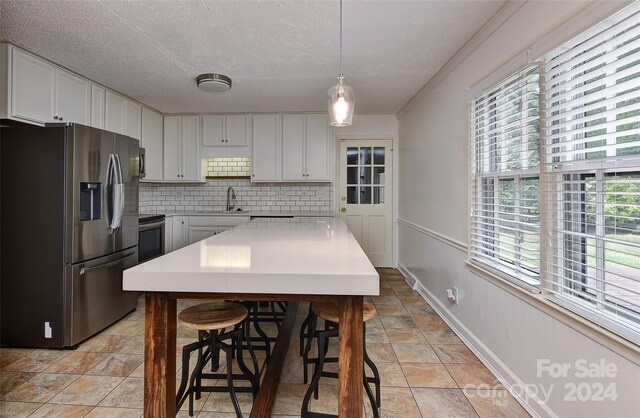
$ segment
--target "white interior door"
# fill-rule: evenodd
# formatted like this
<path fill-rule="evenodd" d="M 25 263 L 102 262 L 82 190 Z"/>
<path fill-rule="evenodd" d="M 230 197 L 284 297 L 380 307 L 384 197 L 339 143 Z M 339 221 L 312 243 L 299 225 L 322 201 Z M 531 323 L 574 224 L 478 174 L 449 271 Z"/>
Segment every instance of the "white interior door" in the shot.
<path fill-rule="evenodd" d="M 339 192 L 339 214 L 364 250 L 374 266 L 381 267 L 392 267 L 392 198 L 393 194 L 391 140 L 354 140 L 342 139 L 340 147 Z"/>

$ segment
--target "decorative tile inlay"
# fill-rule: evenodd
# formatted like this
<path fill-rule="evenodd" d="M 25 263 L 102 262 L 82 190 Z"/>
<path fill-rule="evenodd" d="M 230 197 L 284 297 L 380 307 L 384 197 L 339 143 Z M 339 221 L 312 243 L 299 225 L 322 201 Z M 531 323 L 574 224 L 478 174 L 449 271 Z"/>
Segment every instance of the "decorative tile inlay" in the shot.
<path fill-rule="evenodd" d="M 529 417 L 529 415 L 507 390 L 483 389 L 478 390 L 463 390 L 463 392 L 480 417 L 483 418 L 506 417 Z"/>
<path fill-rule="evenodd" d="M 112 353 L 105 358 L 93 368 L 87 372 L 87 374 L 94 375 L 102 375 L 127 377 L 140 366 L 143 365 L 144 359 L 144 355 L 136 354 Z"/>
<path fill-rule="evenodd" d="M 457 389 L 439 389 L 413 388 L 412 391 L 421 413 L 425 417 L 465 417 L 469 418 L 478 416 L 471 404 L 467 400 L 461 390 Z"/>
<path fill-rule="evenodd" d="M 33 418 L 83 418 L 93 408 L 90 406 L 86 406 L 45 404 L 28 417 Z"/>
<path fill-rule="evenodd" d="M 41 406 L 41 403 L 16 402 L 8 402 L 0 401 L 0 417 L 7 418 L 20 418 L 27 417 Z"/>
<path fill-rule="evenodd" d="M 55 374 L 41 373 L 12 391 L 5 395 L 4 400 L 13 401 L 47 402 L 67 386 L 81 376 L 76 375 L 64 374 Z"/>
<path fill-rule="evenodd" d="M 88 405 L 95 406 L 101 401 L 119 385 L 123 379 L 122 377 L 96 376 L 85 375 L 80 377 L 55 396 L 50 402 L 55 403 L 82 405 Z"/>
<path fill-rule="evenodd" d="M 439 359 L 432 348 L 427 344 L 391 344 L 394 350 L 400 363 L 408 362 L 411 363 L 440 363 Z"/>
<path fill-rule="evenodd" d="M 401 367 L 408 382 L 411 387 L 450 388 L 457 388 L 457 384 L 442 364 L 430 363 L 402 363 Z"/>
<path fill-rule="evenodd" d="M 479 363 L 478 358 L 463 344 L 450 344 L 448 345 L 433 345 L 434 350 L 443 363 Z"/>
<path fill-rule="evenodd" d="M 67 356 L 58 361 L 44 371 L 50 373 L 82 374 L 86 373 L 90 369 L 99 362 L 106 357 L 107 353 L 79 352 L 72 352 Z"/>

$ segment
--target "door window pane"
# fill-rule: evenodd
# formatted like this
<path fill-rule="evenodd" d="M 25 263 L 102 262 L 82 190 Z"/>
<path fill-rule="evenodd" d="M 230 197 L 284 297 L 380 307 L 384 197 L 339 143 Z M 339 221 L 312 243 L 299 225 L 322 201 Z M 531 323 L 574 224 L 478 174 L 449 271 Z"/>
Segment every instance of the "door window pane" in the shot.
<path fill-rule="evenodd" d="M 360 150 L 361 161 L 360 164 L 363 165 L 370 165 L 371 163 L 371 147 L 361 147 Z"/>
<path fill-rule="evenodd" d="M 373 180 L 374 184 L 381 184 L 381 185 L 385 184 L 385 177 L 384 172 L 385 168 L 383 167 L 374 167 L 373 171 L 374 175 Z"/>
<path fill-rule="evenodd" d="M 383 147 L 375 147 L 374 150 L 374 164 L 381 164 L 381 165 L 385 164 L 385 148 Z"/>
<path fill-rule="evenodd" d="M 347 184 L 358 184 L 358 167 L 347 167 Z"/>
<path fill-rule="evenodd" d="M 371 187 L 360 187 L 360 203 L 363 204 L 371 204 Z"/>
<path fill-rule="evenodd" d="M 351 187 L 347 187 L 347 203 L 350 204 L 358 204 L 357 187 L 353 187 L 349 186 Z"/>
<path fill-rule="evenodd" d="M 350 165 L 357 165 L 358 163 L 358 148 L 356 147 L 348 147 L 347 150 L 347 164 Z"/>
<path fill-rule="evenodd" d="M 373 190 L 373 204 L 384 204 L 384 187 L 374 187 Z"/>
<path fill-rule="evenodd" d="M 360 170 L 360 184 L 371 184 L 371 167 L 361 167 Z"/>

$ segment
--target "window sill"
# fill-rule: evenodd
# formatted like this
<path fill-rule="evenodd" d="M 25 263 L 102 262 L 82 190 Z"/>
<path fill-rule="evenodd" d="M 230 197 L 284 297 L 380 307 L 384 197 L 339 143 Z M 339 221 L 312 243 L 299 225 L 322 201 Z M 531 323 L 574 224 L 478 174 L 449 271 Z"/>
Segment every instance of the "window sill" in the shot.
<path fill-rule="evenodd" d="M 635 364 L 640 366 L 640 346 L 627 339 L 584 318 L 559 305 L 550 301 L 542 294 L 534 294 L 499 276 L 467 260 L 465 263 L 471 271 L 475 273 L 480 277 L 487 280 L 516 297 L 541 311 L 611 350 Z"/>

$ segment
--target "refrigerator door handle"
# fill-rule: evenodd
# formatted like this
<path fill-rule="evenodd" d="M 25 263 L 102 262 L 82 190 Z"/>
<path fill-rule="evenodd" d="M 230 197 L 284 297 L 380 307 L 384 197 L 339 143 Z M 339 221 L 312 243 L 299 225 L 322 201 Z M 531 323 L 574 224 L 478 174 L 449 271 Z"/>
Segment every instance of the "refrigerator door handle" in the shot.
<path fill-rule="evenodd" d="M 121 225 L 122 218 L 124 214 L 125 204 L 125 190 L 124 177 L 122 171 L 122 167 L 120 158 L 119 154 L 115 154 L 117 164 L 117 168 L 119 177 L 119 182 L 118 187 L 120 195 L 120 205 L 118 213 L 118 227 L 122 226 Z"/>
<path fill-rule="evenodd" d="M 91 267 L 85 267 L 80 270 L 80 276 L 84 275 L 84 274 L 93 270 L 101 269 L 112 265 L 118 264 L 135 254 L 135 252 L 131 252 L 115 260 L 97 266 Z"/>
<path fill-rule="evenodd" d="M 107 176 L 106 187 L 110 196 L 109 202 L 111 206 L 108 209 L 108 214 L 110 218 L 108 222 L 108 230 L 109 234 L 113 234 L 114 230 L 115 209 L 114 202 L 116 198 L 115 195 L 115 190 L 114 186 L 115 182 L 114 167 L 115 162 L 113 154 L 109 154 L 109 157 L 107 167 Z"/>
<path fill-rule="evenodd" d="M 121 226 L 121 222 L 124 211 L 124 207 L 125 203 L 124 198 L 124 185 L 122 175 L 122 171 L 118 154 L 110 154 L 109 167 L 110 165 L 109 177 L 112 181 L 108 181 L 109 185 L 112 189 L 112 206 L 111 210 L 112 216 L 109 227 L 110 233 L 114 232 Z"/>

